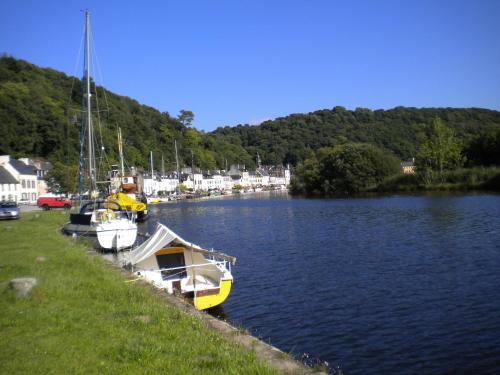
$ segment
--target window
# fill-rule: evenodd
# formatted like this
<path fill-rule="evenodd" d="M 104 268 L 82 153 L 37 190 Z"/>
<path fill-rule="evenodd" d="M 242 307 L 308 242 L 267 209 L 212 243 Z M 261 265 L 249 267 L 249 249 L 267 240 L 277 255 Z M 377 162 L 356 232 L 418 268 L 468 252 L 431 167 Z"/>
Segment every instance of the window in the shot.
<path fill-rule="evenodd" d="M 165 270 L 161 271 L 162 279 L 164 280 L 181 278 L 187 276 L 186 269 L 181 267 L 185 266 L 184 254 L 181 251 L 180 253 L 168 254 L 157 255 L 156 257 L 159 269 L 174 268 L 179 268 L 174 270 Z"/>
<path fill-rule="evenodd" d="M 27 181 L 23 180 L 20 182 L 22 183 L 22 187 L 23 189 L 26 188 L 26 182 Z"/>
<path fill-rule="evenodd" d="M 26 193 L 22 193 L 22 199 L 26 200 L 28 196 L 28 194 Z"/>
<path fill-rule="evenodd" d="M 35 181 L 32 181 L 31 184 L 32 186 L 30 187 L 35 188 Z"/>
<path fill-rule="evenodd" d="M 36 198 L 36 193 L 32 193 L 32 201 L 36 201 L 37 197 Z"/>

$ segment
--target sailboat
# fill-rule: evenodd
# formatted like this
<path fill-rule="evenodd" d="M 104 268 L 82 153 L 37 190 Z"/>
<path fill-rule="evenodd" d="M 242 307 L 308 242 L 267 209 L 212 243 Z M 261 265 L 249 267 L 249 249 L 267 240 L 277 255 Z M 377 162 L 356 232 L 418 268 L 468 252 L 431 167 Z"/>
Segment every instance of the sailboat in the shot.
<path fill-rule="evenodd" d="M 97 171 L 95 159 L 94 131 L 92 122 L 91 103 L 90 80 L 90 13 L 85 11 L 85 32 L 84 79 L 82 79 L 82 85 L 84 89 L 84 96 L 82 100 L 82 116 L 80 134 L 80 155 L 78 213 L 71 213 L 69 222 L 64 225 L 63 230 L 66 234 L 90 237 L 95 246 L 107 250 L 118 250 L 130 247 L 135 243 L 137 235 L 137 224 L 120 206 L 117 202 L 103 201 L 98 201 L 97 176 Z M 88 190 L 90 201 L 84 204 L 82 197 L 84 193 L 84 160 L 85 132 L 87 139 L 87 169 L 89 185 Z"/>
<path fill-rule="evenodd" d="M 120 168 L 118 173 L 118 166 L 112 166 L 111 176 L 110 177 L 112 194 L 108 197 L 108 201 L 115 202 L 132 214 L 137 222 L 144 222 L 148 217 L 147 204 L 137 200 L 137 185 L 134 175 L 125 175 L 125 167 L 123 151 L 123 144 L 121 128 L 118 128 L 118 144 Z"/>
<path fill-rule="evenodd" d="M 236 258 L 217 251 L 204 249 L 185 240 L 162 224 L 158 223 L 155 233 L 138 247 L 129 252 L 122 254 L 125 263 L 136 275 L 171 294 L 180 294 L 192 300 L 195 307 L 199 310 L 204 310 L 218 305 L 224 302 L 230 293 L 233 281 L 231 266 L 235 264 Z"/>
<path fill-rule="evenodd" d="M 153 167 L 153 154 L 151 150 L 150 153 L 150 171 L 151 183 L 149 187 L 149 191 L 147 193 L 146 201 L 148 205 L 161 203 L 161 201 L 157 194 L 157 190 L 155 184 L 155 175 Z"/>

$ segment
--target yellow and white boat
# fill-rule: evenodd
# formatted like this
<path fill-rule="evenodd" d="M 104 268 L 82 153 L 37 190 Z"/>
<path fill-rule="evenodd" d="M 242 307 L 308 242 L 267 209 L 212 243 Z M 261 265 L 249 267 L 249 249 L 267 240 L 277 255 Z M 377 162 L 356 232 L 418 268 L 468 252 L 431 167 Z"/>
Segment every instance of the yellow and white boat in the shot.
<path fill-rule="evenodd" d="M 204 310 L 218 305 L 224 302 L 230 293 L 233 281 L 231 266 L 235 264 L 236 258 L 213 250 L 207 250 L 186 241 L 165 226 L 159 223 L 155 232 L 149 239 L 128 254 L 126 261 L 138 277 L 142 277 L 147 281 L 171 294 L 178 293 L 193 299 L 194 306 L 199 310 Z"/>
<path fill-rule="evenodd" d="M 137 215 L 136 219 L 138 222 L 142 222 L 146 220 L 148 212 L 146 204 L 138 201 L 123 192 L 119 192 L 113 194 L 108 197 L 108 202 L 115 202 L 128 211 L 133 213 Z"/>

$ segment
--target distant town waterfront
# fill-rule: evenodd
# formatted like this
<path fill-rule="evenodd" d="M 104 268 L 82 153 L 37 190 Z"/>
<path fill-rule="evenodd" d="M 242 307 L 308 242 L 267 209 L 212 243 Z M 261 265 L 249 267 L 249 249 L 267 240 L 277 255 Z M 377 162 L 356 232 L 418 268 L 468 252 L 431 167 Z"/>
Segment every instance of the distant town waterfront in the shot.
<path fill-rule="evenodd" d="M 339 366 L 348 374 L 378 374 L 382 373 L 429 374 L 456 373 L 493 374 L 500 367 L 500 301 L 497 294 L 500 289 L 500 233 L 498 225 L 500 214 L 500 195 L 428 195 L 320 200 L 294 199 L 285 194 L 262 194 L 213 200 L 153 206 L 147 229 L 151 232 L 157 220 L 166 224 L 180 235 L 204 246 L 226 251 L 239 258 L 234 270 L 235 282 L 231 296 L 217 313 L 285 351 L 299 356 L 327 361 L 332 368 Z"/>

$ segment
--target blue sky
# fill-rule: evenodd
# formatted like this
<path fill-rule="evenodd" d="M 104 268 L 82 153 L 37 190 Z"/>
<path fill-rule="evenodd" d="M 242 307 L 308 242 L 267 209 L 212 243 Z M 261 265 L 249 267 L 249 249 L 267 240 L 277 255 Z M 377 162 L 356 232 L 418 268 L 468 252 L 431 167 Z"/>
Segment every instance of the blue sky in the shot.
<path fill-rule="evenodd" d="M 194 127 L 211 132 L 215 127 L 259 122 L 266 119 L 341 105 L 349 109 L 357 108 L 386 109 L 401 105 L 419 107 L 479 107 L 500 110 L 500 0 L 397 0 L 343 0 L 274 1 L 270 0 L 140 1 L 49 1 L 3 0 L 0 4 L 0 52 L 73 75 L 81 76 L 81 61 L 75 69 L 83 31 L 84 15 L 80 10 L 90 8 L 93 38 L 101 73 L 96 75 L 96 81 L 117 94 L 129 96 L 140 102 L 176 116 L 181 108 L 195 112 Z"/>

